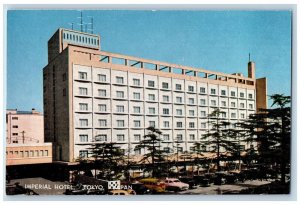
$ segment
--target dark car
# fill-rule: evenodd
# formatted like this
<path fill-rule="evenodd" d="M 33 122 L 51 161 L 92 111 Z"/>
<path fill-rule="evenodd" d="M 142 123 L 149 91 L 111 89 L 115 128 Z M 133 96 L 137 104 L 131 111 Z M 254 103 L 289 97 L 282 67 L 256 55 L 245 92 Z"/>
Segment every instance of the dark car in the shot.
<path fill-rule="evenodd" d="M 135 191 L 137 195 L 143 195 L 150 194 L 152 193 L 150 189 L 149 189 L 145 186 L 144 185 L 144 184 L 137 182 L 136 183 L 132 183 L 131 185 L 133 190 Z"/>
<path fill-rule="evenodd" d="M 197 175 L 193 177 L 195 181 L 196 184 L 203 187 L 207 187 L 210 186 L 210 178 L 206 177 L 208 176 L 202 175 Z"/>
<path fill-rule="evenodd" d="M 189 177 L 180 177 L 179 180 L 185 183 L 189 184 L 189 189 L 193 189 L 197 188 L 197 186 L 196 182 L 193 178 Z"/>

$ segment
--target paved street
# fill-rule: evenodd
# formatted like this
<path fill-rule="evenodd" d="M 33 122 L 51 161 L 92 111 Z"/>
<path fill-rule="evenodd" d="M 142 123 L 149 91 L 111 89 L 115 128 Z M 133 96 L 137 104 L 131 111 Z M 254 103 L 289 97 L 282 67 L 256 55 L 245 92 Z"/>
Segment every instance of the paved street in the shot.
<path fill-rule="evenodd" d="M 177 194 L 184 195 L 182 194 L 190 195 L 188 194 L 207 195 L 225 194 L 228 193 L 237 193 L 243 189 L 245 189 L 259 186 L 271 183 L 271 181 L 267 181 L 253 180 L 252 181 L 248 180 L 243 183 L 230 184 L 220 185 L 212 185 L 209 187 L 199 187 L 195 189 L 189 189 L 189 190 L 176 193 L 169 192 L 166 194 Z"/>

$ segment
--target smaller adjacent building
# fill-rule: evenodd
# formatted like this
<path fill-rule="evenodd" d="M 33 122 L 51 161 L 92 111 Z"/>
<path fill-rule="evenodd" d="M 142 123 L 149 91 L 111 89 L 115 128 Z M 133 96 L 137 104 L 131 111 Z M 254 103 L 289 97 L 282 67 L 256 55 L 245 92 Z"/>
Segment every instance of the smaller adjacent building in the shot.
<path fill-rule="evenodd" d="M 16 109 L 9 109 L 6 113 L 6 166 L 14 165 L 35 164 L 52 163 L 52 143 L 44 143 L 44 123 L 43 114 L 42 114 L 34 109 L 30 111 L 19 111 Z"/>

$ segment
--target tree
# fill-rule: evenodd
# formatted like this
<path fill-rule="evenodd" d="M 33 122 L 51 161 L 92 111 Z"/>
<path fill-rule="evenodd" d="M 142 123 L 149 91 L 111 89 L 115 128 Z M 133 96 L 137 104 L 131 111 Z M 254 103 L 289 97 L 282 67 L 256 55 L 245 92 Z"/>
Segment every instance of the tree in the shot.
<path fill-rule="evenodd" d="M 273 102 L 271 107 L 277 106 L 275 108 L 267 109 L 260 109 L 258 113 L 249 116 L 247 120 L 242 123 L 240 123 L 240 127 L 245 131 L 244 136 L 247 136 L 243 139 L 249 142 L 253 142 L 257 143 L 257 160 L 262 166 L 262 168 L 267 166 L 272 167 L 273 170 L 276 169 L 276 164 L 280 164 L 280 167 L 281 181 L 284 185 L 286 176 L 286 171 L 290 162 L 290 136 L 291 116 L 289 104 L 290 104 L 290 96 L 285 96 L 281 94 L 270 95 L 270 98 Z M 249 152 L 253 154 L 253 150 Z"/>
<path fill-rule="evenodd" d="M 159 136 L 163 133 L 160 130 L 153 127 L 150 127 L 146 129 L 149 130 L 149 134 L 144 135 L 144 139 L 135 147 L 135 150 L 144 149 L 145 153 L 141 161 L 145 163 L 146 161 L 150 162 L 151 166 L 152 175 L 153 177 L 161 175 L 162 171 L 161 169 L 162 167 L 162 162 L 164 162 L 166 153 L 165 151 L 161 150 L 161 144 L 162 140 Z M 156 165 L 159 164 L 159 166 Z"/>
<path fill-rule="evenodd" d="M 103 143 L 98 143 L 92 144 L 90 148 L 91 158 L 94 163 L 95 175 L 96 178 L 96 171 L 98 168 L 100 172 L 99 175 L 100 177 L 108 180 L 112 180 L 114 178 L 119 178 L 122 171 L 121 166 L 124 162 L 124 154 L 120 148 L 116 143 L 112 142 L 107 142 Z"/>
<path fill-rule="evenodd" d="M 222 149 L 226 151 L 233 151 L 236 145 L 233 139 L 231 139 L 235 136 L 231 134 L 230 129 L 226 129 L 231 125 L 228 121 L 224 121 L 222 116 L 224 112 L 223 112 L 219 109 L 215 109 L 212 113 L 208 115 L 208 119 L 209 119 L 208 123 L 212 126 L 207 132 L 207 133 L 202 136 L 201 140 L 203 140 L 203 144 L 205 145 L 209 145 L 212 149 L 211 151 L 216 152 L 217 156 L 216 158 L 217 164 L 217 170 L 220 171 L 221 148 Z"/>

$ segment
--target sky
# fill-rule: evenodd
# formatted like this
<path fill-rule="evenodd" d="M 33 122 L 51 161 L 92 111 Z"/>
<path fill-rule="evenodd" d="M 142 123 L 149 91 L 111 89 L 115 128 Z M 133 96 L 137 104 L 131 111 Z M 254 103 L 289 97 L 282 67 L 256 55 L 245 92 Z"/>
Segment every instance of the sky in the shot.
<path fill-rule="evenodd" d="M 277 94 L 291 95 L 291 11 L 285 11 L 165 11 L 87 10 L 83 10 L 83 22 L 90 22 L 88 16 L 92 16 L 94 20 L 94 34 L 101 35 L 101 50 L 132 56 L 155 60 L 221 72 L 229 74 L 239 72 L 247 76 L 247 65 L 250 52 L 251 60 L 256 63 L 256 78 L 267 77 L 268 81 L 268 95 Z M 7 14 L 7 66 L 6 107 L 10 109 L 27 110 L 34 108 L 43 112 L 43 93 L 42 70 L 47 64 L 47 42 L 58 28 L 71 28 L 71 23 L 74 23 L 74 30 L 80 30 L 79 21 L 80 12 L 76 10 L 9 10 Z"/>

